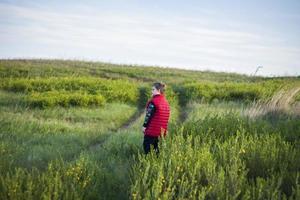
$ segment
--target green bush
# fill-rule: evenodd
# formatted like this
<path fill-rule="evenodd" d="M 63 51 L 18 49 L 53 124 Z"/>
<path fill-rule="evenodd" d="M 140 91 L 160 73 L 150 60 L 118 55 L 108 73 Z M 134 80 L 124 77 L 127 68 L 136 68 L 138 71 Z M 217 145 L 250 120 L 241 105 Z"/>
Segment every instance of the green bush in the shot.
<path fill-rule="evenodd" d="M 132 178 L 131 191 L 131 198 L 134 199 L 280 199 L 290 197 L 292 198 L 298 195 L 300 185 L 299 181 L 300 151 L 293 145 L 283 141 L 281 137 L 277 135 L 251 135 L 241 128 L 241 131 L 238 131 L 230 136 L 225 141 L 221 141 L 214 135 L 209 135 L 207 139 L 203 140 L 202 135 L 198 135 L 197 132 L 187 135 L 183 130 L 179 131 L 171 137 L 161 141 L 160 146 L 160 154 L 158 158 L 153 150 L 149 156 L 140 155 L 136 163 L 132 168 L 131 174 Z"/>
<path fill-rule="evenodd" d="M 92 105 L 101 106 L 105 105 L 105 101 L 106 101 L 104 97 L 98 94 L 96 95 L 92 95 L 80 92 L 67 92 L 49 91 L 51 92 L 35 93 L 31 93 L 26 99 L 27 104 L 33 107 L 37 107 L 44 108 L 51 107 L 59 105 L 64 107 L 73 106 L 82 106 L 84 107 Z"/>
<path fill-rule="evenodd" d="M 153 152 L 148 156 L 140 155 L 136 163 L 132 168 L 131 199 L 138 199 L 261 199 L 299 199 L 300 178 L 300 168 L 299 132 L 299 119 L 285 116 L 279 117 L 275 123 L 266 117 L 261 117 L 255 120 L 242 117 L 237 111 L 231 110 L 229 105 L 222 113 L 220 107 L 206 110 L 207 106 L 199 107 L 199 111 L 192 113 L 184 124 L 173 131 L 166 140 L 161 140 L 159 158 Z"/>
<path fill-rule="evenodd" d="M 108 102 L 123 102 L 127 103 L 136 104 L 138 100 L 138 85 L 134 83 L 124 80 L 113 80 L 83 77 L 78 78 L 74 77 L 55 78 L 51 78 L 44 78 L 26 79 L 22 78 L 18 79 L 3 79 L 0 87 L 5 90 L 14 92 L 18 92 L 33 93 L 31 92 L 39 93 L 53 91 L 68 91 L 72 92 L 77 91 L 82 91 L 88 94 L 93 95 L 103 95 Z M 77 100 L 74 100 L 75 105 Z"/>
<path fill-rule="evenodd" d="M 222 83 L 210 82 L 197 82 L 187 83 L 182 85 L 178 85 L 174 86 L 174 91 L 179 94 L 179 103 L 184 106 L 187 102 L 192 101 L 212 102 L 213 100 L 238 101 L 242 101 L 246 103 L 249 103 L 255 100 L 265 100 L 269 98 L 273 95 L 275 91 L 279 89 L 283 85 L 278 81 L 263 81 L 265 82 L 251 83 L 242 83 L 226 82 Z"/>
<path fill-rule="evenodd" d="M 68 163 L 61 161 L 52 161 L 44 172 L 38 170 L 34 168 L 30 171 L 25 169 L 18 168 L 11 172 L 5 175 L 1 175 L 0 190 L 1 199 L 73 199 L 89 199 L 93 198 L 93 195 L 97 195 L 93 184 L 101 172 L 101 167 L 98 166 L 82 157 L 74 163 Z"/>

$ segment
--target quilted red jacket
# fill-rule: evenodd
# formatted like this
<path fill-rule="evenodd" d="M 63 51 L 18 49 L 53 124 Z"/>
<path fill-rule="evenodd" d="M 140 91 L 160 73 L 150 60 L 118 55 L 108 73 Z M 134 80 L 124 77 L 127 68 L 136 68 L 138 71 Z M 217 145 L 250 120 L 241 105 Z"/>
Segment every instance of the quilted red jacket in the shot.
<path fill-rule="evenodd" d="M 154 136 L 156 137 L 161 135 L 161 132 L 165 137 L 167 133 L 168 123 L 170 115 L 170 107 L 168 102 L 163 94 L 160 94 L 153 96 L 152 99 L 147 102 L 147 104 L 146 109 L 151 101 L 153 103 L 155 107 L 155 111 L 145 131 L 145 135 Z"/>

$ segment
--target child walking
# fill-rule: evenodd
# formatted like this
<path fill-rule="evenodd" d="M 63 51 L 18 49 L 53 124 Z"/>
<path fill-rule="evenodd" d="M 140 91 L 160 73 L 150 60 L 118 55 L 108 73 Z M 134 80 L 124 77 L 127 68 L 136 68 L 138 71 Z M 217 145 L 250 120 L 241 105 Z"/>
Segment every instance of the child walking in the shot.
<path fill-rule="evenodd" d="M 146 114 L 142 130 L 144 134 L 144 139 L 143 146 L 145 154 L 148 154 L 150 151 L 150 145 L 154 145 L 153 146 L 154 149 L 158 156 L 159 151 L 158 144 L 160 135 L 164 136 L 168 135 L 167 134 L 168 123 L 170 114 L 170 107 L 168 102 L 164 95 L 165 89 L 165 84 L 158 82 L 157 82 L 153 84 L 152 89 L 152 98 L 147 102 L 146 107 Z"/>

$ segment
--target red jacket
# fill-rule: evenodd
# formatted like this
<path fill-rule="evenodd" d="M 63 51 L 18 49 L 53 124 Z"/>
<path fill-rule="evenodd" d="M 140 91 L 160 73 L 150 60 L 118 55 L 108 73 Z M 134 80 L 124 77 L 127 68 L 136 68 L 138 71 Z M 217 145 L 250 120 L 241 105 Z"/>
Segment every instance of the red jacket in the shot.
<path fill-rule="evenodd" d="M 144 135 L 154 136 L 156 137 L 161 135 L 162 132 L 165 137 L 167 133 L 168 124 L 170 113 L 170 108 L 169 104 L 166 99 L 164 95 L 161 94 L 153 96 L 151 100 L 147 102 L 147 104 L 146 109 L 151 101 L 153 103 L 155 107 L 155 111 L 145 131 Z"/>

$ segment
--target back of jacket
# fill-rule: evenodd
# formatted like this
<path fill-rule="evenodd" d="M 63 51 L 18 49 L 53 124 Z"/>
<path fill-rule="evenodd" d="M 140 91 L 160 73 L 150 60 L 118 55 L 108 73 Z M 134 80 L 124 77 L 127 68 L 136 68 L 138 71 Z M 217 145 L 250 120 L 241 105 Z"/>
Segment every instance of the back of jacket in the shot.
<path fill-rule="evenodd" d="M 155 112 L 148 125 L 145 131 L 145 135 L 154 136 L 156 137 L 161 135 L 161 133 L 165 136 L 167 133 L 169 117 L 170 117 L 170 108 L 169 104 L 166 99 L 164 95 L 160 94 L 161 95 L 155 95 L 147 104 L 148 106 L 149 102 L 152 102 L 154 104 L 155 108 Z"/>

